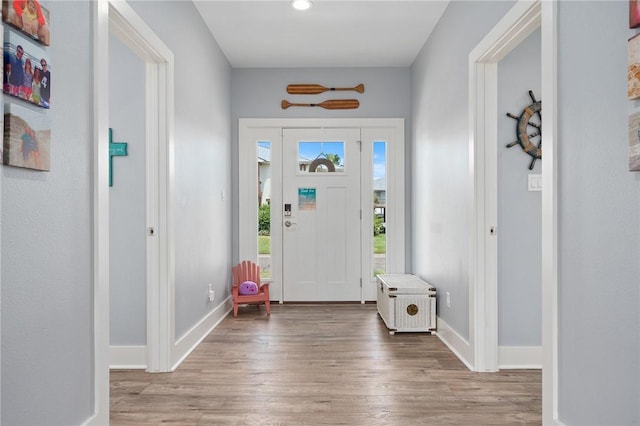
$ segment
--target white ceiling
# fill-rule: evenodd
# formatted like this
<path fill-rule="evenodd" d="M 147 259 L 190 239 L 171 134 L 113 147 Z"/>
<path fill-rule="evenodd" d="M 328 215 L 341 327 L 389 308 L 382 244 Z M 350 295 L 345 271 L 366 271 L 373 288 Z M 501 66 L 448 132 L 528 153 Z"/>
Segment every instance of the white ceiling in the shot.
<path fill-rule="evenodd" d="M 232 66 L 236 68 L 261 67 L 406 67 L 411 65 L 447 6 L 449 0 L 350 0 L 313 0 L 313 7 L 306 11 L 298 11 L 292 8 L 288 0 L 194 0 L 195 5 Z"/>

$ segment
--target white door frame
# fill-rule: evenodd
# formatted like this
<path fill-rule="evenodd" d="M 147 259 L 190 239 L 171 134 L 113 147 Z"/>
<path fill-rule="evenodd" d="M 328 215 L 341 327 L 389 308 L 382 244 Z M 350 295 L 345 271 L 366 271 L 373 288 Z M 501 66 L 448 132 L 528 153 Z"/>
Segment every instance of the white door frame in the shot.
<path fill-rule="evenodd" d="M 126 2 L 121 0 L 97 0 L 94 4 L 93 16 L 94 20 L 94 174 L 94 262 L 94 414 L 87 424 L 107 424 L 109 416 L 109 190 L 108 182 L 109 74 L 108 42 L 110 31 L 115 34 L 146 63 L 146 140 L 147 160 L 146 185 L 147 229 L 154 228 L 154 236 L 147 239 L 147 371 L 171 371 L 172 350 L 175 342 L 175 314 L 174 293 L 175 281 L 173 227 L 173 209 L 174 79 L 174 55 Z"/>
<path fill-rule="evenodd" d="M 542 137 L 544 153 L 542 164 L 543 183 L 542 202 L 542 287 L 543 383 L 543 424 L 557 423 L 557 195 L 557 161 L 556 157 L 557 113 L 557 64 L 556 51 L 557 41 L 556 2 L 536 0 L 530 1 L 520 0 L 475 48 L 469 55 L 470 167 L 471 190 L 470 195 L 470 261 L 469 276 L 470 342 L 473 353 L 473 368 L 477 371 L 498 371 L 497 350 L 497 237 L 489 228 L 497 226 L 497 63 L 537 28 L 541 28 L 542 45 L 541 66 L 542 99 L 544 103 L 544 133 Z"/>
<path fill-rule="evenodd" d="M 315 118 L 269 119 L 258 119 L 240 118 L 239 123 L 239 218 L 238 223 L 239 259 L 257 261 L 257 195 L 256 140 L 268 140 L 272 142 L 272 179 L 281 179 L 277 166 L 273 164 L 277 160 L 280 147 L 273 142 L 282 143 L 282 128 L 361 128 L 363 145 L 368 141 L 383 140 L 390 142 L 387 148 L 387 167 L 397 173 L 387 173 L 387 205 L 388 217 L 394 218 L 386 224 L 390 235 L 387 241 L 387 273 L 405 273 L 404 154 L 404 119 L 399 118 L 363 119 L 338 118 L 320 119 Z M 282 277 L 282 265 L 272 263 L 272 282 L 270 290 L 273 299 L 283 302 L 281 277 Z M 362 301 L 375 300 L 375 282 L 368 283 L 365 278 L 374 269 L 364 259 L 362 272 L 363 282 Z M 282 221 L 272 221 L 272 248 L 274 252 L 281 250 Z M 281 208 L 282 202 L 281 188 L 272 185 L 271 206 Z M 372 219 L 363 214 L 362 227 L 362 235 L 366 235 L 373 227 Z M 362 172 L 366 173 L 366 164 L 372 164 L 372 153 L 362 150 Z M 360 190 L 373 192 L 372 182 L 364 181 Z M 372 211 L 367 203 L 362 201 L 362 211 Z M 370 243 L 363 246 L 363 250 L 373 249 Z"/>

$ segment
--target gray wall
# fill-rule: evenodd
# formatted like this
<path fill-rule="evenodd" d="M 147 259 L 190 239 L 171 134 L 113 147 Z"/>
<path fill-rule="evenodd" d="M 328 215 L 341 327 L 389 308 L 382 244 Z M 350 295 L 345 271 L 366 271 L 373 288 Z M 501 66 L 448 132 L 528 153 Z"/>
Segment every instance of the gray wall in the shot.
<path fill-rule="evenodd" d="M 405 118 L 405 126 L 406 152 L 409 153 L 410 103 L 411 96 L 410 83 L 410 72 L 408 68 L 350 68 L 286 69 L 262 68 L 258 69 L 234 69 L 232 73 L 232 127 L 234 144 L 232 159 L 234 167 L 238 165 L 238 118 Z M 361 94 L 354 92 L 327 92 L 321 95 L 290 95 L 286 93 L 287 84 L 315 83 L 330 87 L 352 87 L 360 83 L 365 84 L 365 92 Z M 281 109 L 280 102 L 284 99 L 298 103 L 317 103 L 327 99 L 345 99 L 354 98 L 360 100 L 360 108 L 352 110 L 328 110 L 316 107 L 291 107 L 285 110 Z M 406 235 L 407 247 L 411 238 L 410 225 L 410 200 L 406 199 Z M 234 199 L 234 235 L 238 235 L 238 200 Z M 409 164 L 406 164 L 405 189 L 410 190 L 409 171 Z M 235 168 L 233 185 L 234 195 L 238 190 L 238 172 Z M 238 257 L 238 242 L 234 241 L 233 254 Z M 409 259 L 407 255 L 407 271 Z"/>
<path fill-rule="evenodd" d="M 113 157 L 113 185 L 109 190 L 110 222 L 110 345 L 146 345 L 146 222 L 145 157 L 145 63 L 116 37 L 111 36 L 109 42 L 109 103 L 109 125 L 113 130 L 113 142 L 128 142 L 128 157 Z"/>
<path fill-rule="evenodd" d="M 411 162 L 413 189 L 412 194 L 412 272 L 424 278 L 438 288 L 438 315 L 464 338 L 469 338 L 469 261 L 469 182 L 468 139 L 469 135 L 468 114 L 468 54 L 511 7 L 513 2 L 472 2 L 451 2 L 411 68 L 412 108 L 412 131 Z M 445 293 L 451 292 L 451 308 L 446 308 Z"/>
<path fill-rule="evenodd" d="M 175 163 L 174 214 L 176 290 L 176 339 L 180 337 L 230 294 L 231 239 L 231 125 L 230 106 L 231 68 L 191 1 L 157 2 L 139 1 L 131 4 L 175 55 Z M 212 283 L 217 295 L 214 302 L 208 302 L 208 283 Z"/>
<path fill-rule="evenodd" d="M 92 243 L 92 124 L 93 119 L 91 58 L 93 50 L 91 32 L 91 2 L 56 1 L 45 3 L 56 23 L 51 29 L 52 46 L 46 49 L 52 65 L 53 83 L 51 97 L 51 172 L 45 172 L 1 166 L 2 303 L 1 316 L 2 425 L 70 425 L 83 423 L 92 413 L 93 378 Z"/>
<path fill-rule="evenodd" d="M 560 377 L 559 411 L 561 421 L 571 425 L 628 425 L 640 423 L 640 353 L 639 349 L 640 327 L 639 309 L 640 265 L 640 173 L 628 171 L 628 116 L 632 108 L 638 108 L 640 103 L 626 100 L 627 39 L 637 32 L 628 30 L 628 2 L 576 2 L 564 1 L 559 3 L 558 90 L 559 112 L 558 156 L 559 162 L 559 355 Z"/>
<path fill-rule="evenodd" d="M 506 149 L 505 144 L 516 140 L 517 121 L 506 116 L 507 111 L 518 116 L 532 101 L 527 91 L 532 90 L 537 100 L 541 99 L 541 75 L 539 61 L 541 54 L 541 33 L 538 29 L 499 62 L 498 67 L 498 247 L 498 345 L 503 346 L 538 346 L 542 344 L 541 331 L 541 192 L 528 192 L 528 174 L 541 174 L 541 161 L 537 160 L 532 172 L 529 168 L 532 158 L 517 145 Z"/>

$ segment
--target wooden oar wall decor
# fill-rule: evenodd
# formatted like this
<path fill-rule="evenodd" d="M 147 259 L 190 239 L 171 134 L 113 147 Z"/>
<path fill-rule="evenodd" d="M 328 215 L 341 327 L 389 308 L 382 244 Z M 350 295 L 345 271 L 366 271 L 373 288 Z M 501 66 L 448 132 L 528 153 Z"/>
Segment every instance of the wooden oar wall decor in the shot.
<path fill-rule="evenodd" d="M 328 88 L 318 84 L 291 84 L 287 86 L 287 93 L 292 94 L 318 94 L 323 93 L 327 91 L 355 91 L 359 93 L 364 93 L 364 85 L 360 84 L 354 87 L 342 88 Z"/>
<path fill-rule="evenodd" d="M 321 107 L 325 109 L 333 110 L 344 109 L 355 109 L 359 107 L 359 101 L 356 99 L 336 99 L 334 100 L 328 100 L 318 103 L 292 103 L 286 100 L 281 101 L 281 105 L 282 109 L 286 109 L 292 106 L 313 107 Z"/>
<path fill-rule="evenodd" d="M 345 87 L 333 88 L 327 87 L 317 84 L 291 84 L 287 86 L 287 93 L 297 95 L 310 95 L 319 94 L 330 91 L 354 91 L 360 93 L 364 93 L 364 84 L 359 84 L 354 87 Z M 282 100 L 281 105 L 281 109 L 286 109 L 292 106 L 311 107 L 319 107 L 330 110 L 349 109 L 357 109 L 359 106 L 359 101 L 356 99 L 332 99 L 317 103 L 294 103 L 286 100 Z"/>

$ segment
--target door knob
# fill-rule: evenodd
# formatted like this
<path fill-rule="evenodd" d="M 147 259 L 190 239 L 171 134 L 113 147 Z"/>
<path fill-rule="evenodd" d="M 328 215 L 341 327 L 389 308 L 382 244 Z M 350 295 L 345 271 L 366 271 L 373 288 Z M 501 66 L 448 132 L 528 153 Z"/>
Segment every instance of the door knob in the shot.
<path fill-rule="evenodd" d="M 291 227 L 294 223 L 289 220 L 286 220 L 288 221 L 284 221 L 286 222 L 284 223 L 286 227 Z"/>

